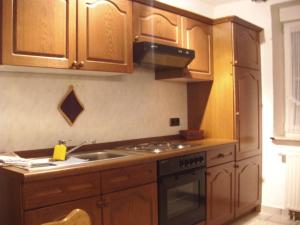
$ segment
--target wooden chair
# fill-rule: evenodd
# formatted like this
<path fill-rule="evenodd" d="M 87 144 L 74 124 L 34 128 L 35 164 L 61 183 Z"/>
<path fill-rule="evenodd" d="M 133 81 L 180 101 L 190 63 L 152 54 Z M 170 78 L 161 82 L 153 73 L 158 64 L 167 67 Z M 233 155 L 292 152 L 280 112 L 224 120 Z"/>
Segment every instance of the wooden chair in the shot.
<path fill-rule="evenodd" d="M 89 216 L 86 211 L 79 209 L 75 209 L 69 213 L 65 218 L 59 221 L 54 222 L 50 222 L 42 224 L 43 225 L 91 225 L 91 221 Z"/>

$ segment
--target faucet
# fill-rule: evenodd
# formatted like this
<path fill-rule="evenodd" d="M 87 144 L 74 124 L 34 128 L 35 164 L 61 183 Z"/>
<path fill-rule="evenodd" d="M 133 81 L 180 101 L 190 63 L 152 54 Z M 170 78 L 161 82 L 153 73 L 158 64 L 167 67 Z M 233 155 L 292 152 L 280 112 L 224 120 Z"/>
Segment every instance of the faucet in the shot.
<path fill-rule="evenodd" d="M 90 141 L 85 141 L 78 145 L 70 149 L 66 154 L 66 158 L 68 158 L 71 153 L 72 153 L 84 145 L 89 144 L 95 144 L 96 142 L 96 140 L 88 140 Z"/>

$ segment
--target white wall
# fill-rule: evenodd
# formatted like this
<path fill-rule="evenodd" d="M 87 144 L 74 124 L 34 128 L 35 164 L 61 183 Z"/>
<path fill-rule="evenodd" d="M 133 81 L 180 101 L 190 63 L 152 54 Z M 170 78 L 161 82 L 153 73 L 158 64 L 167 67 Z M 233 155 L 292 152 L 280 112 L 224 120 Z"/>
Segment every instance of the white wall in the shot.
<path fill-rule="evenodd" d="M 95 77 L 48 74 L 32 74 L 0 72 L 0 151 L 37 149 L 53 147 L 59 139 L 73 139 L 72 145 L 90 139 L 96 139 L 99 143 L 113 141 L 157 136 L 177 134 L 179 130 L 187 128 L 187 102 L 186 83 L 175 83 L 155 80 L 153 70 L 137 68 L 133 74 L 109 78 L 105 77 Z M 80 115 L 74 126 L 70 127 L 56 108 L 72 83 L 86 110 Z M 181 127 L 169 127 L 169 117 L 179 117 L 181 121 Z"/>
<path fill-rule="evenodd" d="M 270 0 L 265 3 L 255 3 L 249 0 L 242 0 L 234 2 L 220 5 L 214 8 L 214 18 L 231 15 L 236 15 L 263 28 L 264 30 L 261 46 L 262 94 L 263 108 L 263 183 L 262 204 L 273 207 L 284 208 L 285 172 L 285 165 L 281 161 L 280 152 L 285 152 L 291 150 L 300 150 L 300 147 L 286 146 L 281 146 L 273 144 L 270 138 L 273 136 L 273 71 L 272 54 L 272 30 L 271 11 L 270 9 L 271 5 L 288 1 L 283 0 Z"/>

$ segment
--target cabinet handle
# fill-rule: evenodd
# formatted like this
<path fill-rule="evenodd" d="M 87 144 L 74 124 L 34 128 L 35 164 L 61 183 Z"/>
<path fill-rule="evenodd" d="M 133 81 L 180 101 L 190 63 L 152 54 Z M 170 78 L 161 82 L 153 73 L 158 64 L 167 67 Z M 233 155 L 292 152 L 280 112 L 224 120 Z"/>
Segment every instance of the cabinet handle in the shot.
<path fill-rule="evenodd" d="M 224 157 L 232 155 L 232 152 L 230 152 L 226 154 L 222 153 L 219 153 L 217 156 L 217 158 L 224 158 Z"/>
<path fill-rule="evenodd" d="M 137 34 L 134 39 L 136 43 L 138 41 L 139 37 Z"/>
<path fill-rule="evenodd" d="M 238 112 L 236 112 L 236 116 L 239 116 L 241 114 Z"/>
<path fill-rule="evenodd" d="M 238 61 L 236 59 L 234 62 L 234 65 L 237 65 L 238 63 Z"/>
<path fill-rule="evenodd" d="M 85 62 L 84 61 L 80 61 L 79 65 L 78 63 L 78 68 L 80 68 L 84 66 Z"/>
<path fill-rule="evenodd" d="M 74 60 L 71 66 L 71 68 L 79 69 L 78 68 L 79 64 L 78 63 L 76 60 Z"/>

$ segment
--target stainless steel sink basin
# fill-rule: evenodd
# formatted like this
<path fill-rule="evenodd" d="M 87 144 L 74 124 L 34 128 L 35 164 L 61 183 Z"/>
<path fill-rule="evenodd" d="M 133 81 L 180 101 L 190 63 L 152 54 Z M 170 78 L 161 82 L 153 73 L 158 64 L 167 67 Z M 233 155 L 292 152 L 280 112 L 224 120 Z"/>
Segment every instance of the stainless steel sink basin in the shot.
<path fill-rule="evenodd" d="M 88 153 L 76 155 L 73 155 L 73 157 L 80 159 L 88 160 L 89 161 L 104 160 L 117 158 L 121 157 L 125 157 L 129 155 L 124 153 L 106 152 L 96 152 L 94 153 Z"/>

